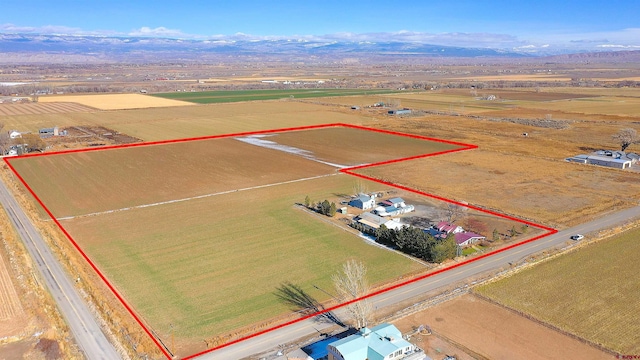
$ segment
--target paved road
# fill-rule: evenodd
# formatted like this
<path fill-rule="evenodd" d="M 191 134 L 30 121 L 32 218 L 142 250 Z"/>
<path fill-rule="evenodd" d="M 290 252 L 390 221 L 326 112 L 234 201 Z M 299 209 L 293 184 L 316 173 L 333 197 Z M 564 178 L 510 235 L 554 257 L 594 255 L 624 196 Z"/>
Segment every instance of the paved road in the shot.
<path fill-rule="evenodd" d="M 95 359 L 116 360 L 122 358 L 108 340 L 90 311 L 74 287 L 74 283 L 64 271 L 51 252 L 49 248 L 21 208 L 8 190 L 4 182 L 0 180 L 0 202 L 4 208 L 31 256 L 44 281 L 57 304 L 59 309 L 69 326 L 77 344 L 84 353 L 87 359 Z"/>
<path fill-rule="evenodd" d="M 615 213 L 574 227 L 549 236 L 461 266 L 439 274 L 432 276 L 371 298 L 375 307 L 381 308 L 419 297 L 423 294 L 443 287 L 447 287 L 481 274 L 507 266 L 511 263 L 516 263 L 529 256 L 553 247 L 560 246 L 568 240 L 570 236 L 577 233 L 586 234 L 611 227 L 630 219 L 640 217 L 640 207 L 635 207 L 630 209 Z M 300 322 L 203 355 L 197 358 L 198 360 L 213 359 L 217 360 L 228 359 L 239 359 L 263 352 L 302 337 L 315 334 L 330 326 L 310 320 Z M 342 315 L 338 311 L 338 316 Z"/>

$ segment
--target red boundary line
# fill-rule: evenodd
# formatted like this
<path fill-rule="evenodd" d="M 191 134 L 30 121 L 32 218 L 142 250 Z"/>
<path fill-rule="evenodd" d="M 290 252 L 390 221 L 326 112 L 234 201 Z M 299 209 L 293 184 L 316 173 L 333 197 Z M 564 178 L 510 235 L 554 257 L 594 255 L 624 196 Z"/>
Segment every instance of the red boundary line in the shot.
<path fill-rule="evenodd" d="M 147 327 L 140 318 L 77 243 L 46 206 L 24 179 L 16 170 L 10 162 L 14 159 L 21 159 L 29 157 L 60 155 L 74 153 L 89 152 L 158 145 L 243 136 L 316 129 L 335 127 L 343 127 L 376 132 L 425 140 L 459 146 L 458 148 L 431 153 L 340 169 L 340 172 L 442 201 L 461 206 L 545 230 L 548 232 L 535 237 L 461 262 L 433 272 L 387 287 L 364 296 L 282 324 L 265 329 L 250 335 L 183 358 L 185 360 L 191 359 L 214 351 L 270 332 L 340 308 L 345 306 L 401 287 L 476 261 L 543 238 L 559 231 L 552 228 L 472 205 L 466 204 L 390 182 L 385 181 L 355 172 L 357 170 L 422 158 L 469 150 L 478 148 L 477 145 L 468 144 L 423 136 L 403 133 L 343 123 L 326 124 L 256 131 L 168 140 L 117 145 L 94 148 L 87 148 L 36 154 L 28 154 L 17 157 L 5 157 L 4 161 L 54 222 L 131 315 L 168 359 L 172 359 L 171 355 Z"/>

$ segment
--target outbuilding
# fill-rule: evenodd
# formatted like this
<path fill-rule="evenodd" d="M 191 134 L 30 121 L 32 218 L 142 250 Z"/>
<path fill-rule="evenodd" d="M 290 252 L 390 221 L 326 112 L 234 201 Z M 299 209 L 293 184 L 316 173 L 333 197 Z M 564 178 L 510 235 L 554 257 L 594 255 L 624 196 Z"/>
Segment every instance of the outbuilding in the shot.
<path fill-rule="evenodd" d="M 404 115 L 411 114 L 411 109 L 403 108 L 405 109 L 401 109 L 389 110 L 388 113 L 390 115 Z"/>
<path fill-rule="evenodd" d="M 592 155 L 587 157 L 587 163 L 589 164 L 603 166 L 615 168 L 622 169 L 630 168 L 632 164 L 632 160 L 623 159 L 619 158 L 615 158 L 608 156 Z"/>

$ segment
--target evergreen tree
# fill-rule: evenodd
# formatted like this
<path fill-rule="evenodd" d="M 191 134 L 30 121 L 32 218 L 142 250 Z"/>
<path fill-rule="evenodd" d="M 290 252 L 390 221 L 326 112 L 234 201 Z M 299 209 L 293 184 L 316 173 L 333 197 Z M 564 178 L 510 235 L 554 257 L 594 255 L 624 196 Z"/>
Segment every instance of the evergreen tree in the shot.
<path fill-rule="evenodd" d="M 335 203 L 333 202 L 331 202 L 328 215 L 331 217 L 334 217 L 337 211 L 337 208 Z"/>

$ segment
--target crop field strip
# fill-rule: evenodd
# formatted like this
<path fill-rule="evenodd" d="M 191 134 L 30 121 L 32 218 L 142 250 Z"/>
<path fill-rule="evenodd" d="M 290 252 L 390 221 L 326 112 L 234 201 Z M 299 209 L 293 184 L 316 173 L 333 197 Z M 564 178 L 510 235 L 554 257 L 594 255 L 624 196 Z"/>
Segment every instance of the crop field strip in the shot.
<path fill-rule="evenodd" d="M 103 110 L 119 110 L 162 107 L 187 106 L 194 105 L 188 102 L 170 99 L 166 99 L 140 94 L 101 94 L 99 95 L 65 95 L 43 96 L 38 99 L 39 103 L 48 103 L 69 102 L 76 103 L 98 109 Z"/>
<path fill-rule="evenodd" d="M 386 94 L 394 92 L 390 90 L 371 90 L 349 89 L 292 89 L 290 90 L 263 90 L 221 91 L 185 92 L 158 93 L 152 95 L 161 98 L 179 100 L 202 104 L 235 102 L 265 100 L 271 100 L 297 98 L 312 98 L 342 96 L 348 96 L 366 94 Z"/>
<path fill-rule="evenodd" d="M 152 145 L 166 144 L 208 139 L 282 133 L 286 131 L 317 129 L 339 127 L 371 131 L 379 133 L 433 141 L 453 145 L 458 147 L 420 155 L 411 155 L 404 158 L 385 160 L 370 164 L 361 165 L 360 168 L 377 166 L 453 152 L 461 151 L 475 148 L 475 146 L 424 137 L 362 127 L 344 124 L 329 124 L 299 128 L 281 129 L 201 138 L 174 140 L 169 141 L 120 146 L 98 149 L 84 150 L 75 150 L 59 153 L 55 155 L 81 153 L 91 151 L 125 148 L 137 146 L 144 147 Z M 138 322 L 166 356 L 171 357 L 153 335 L 131 306 L 127 303 L 119 290 L 111 284 L 101 269 L 94 262 L 81 246 L 73 239 L 70 233 L 44 204 L 30 185 L 12 165 L 13 161 L 31 157 L 48 156 L 52 154 L 42 154 L 9 160 L 5 160 L 27 188 L 34 196 L 69 239 L 85 259 L 93 268 L 116 296 L 124 305 L 133 317 Z M 521 223 L 526 223 L 546 231 L 546 233 L 482 256 L 462 262 L 447 268 L 406 281 L 388 288 L 384 288 L 369 295 L 367 297 L 373 296 L 408 284 L 461 265 L 528 242 L 533 241 L 555 232 L 553 229 L 479 208 L 471 207 L 475 210 L 499 217 L 512 220 Z M 339 170 L 342 172 L 379 183 L 384 185 L 402 189 L 423 196 L 427 196 L 443 201 L 457 203 L 447 199 L 388 182 L 358 174 L 352 171 L 356 167 Z M 122 216 L 122 212 L 112 213 L 103 216 L 79 218 L 69 221 L 70 225 L 98 219 L 102 220 L 107 217 Z M 135 209 L 136 212 L 143 212 L 166 211 L 166 206 L 140 209 Z M 273 327 L 271 330 L 318 315 L 316 313 Z M 344 305 L 340 304 L 323 311 L 332 311 Z M 224 344 L 205 351 L 209 352 L 229 344 Z M 350 179 L 339 177 L 326 177 L 322 179 Z M 185 202 L 178 204 L 170 204 L 167 206 L 183 206 Z M 205 202 L 211 198 L 194 200 L 198 202 Z M 186 211 L 170 212 L 184 215 Z M 126 247 L 119 250 L 127 252 Z M 263 333 L 269 331 L 268 329 L 260 332 Z M 103 236 L 109 236 L 107 231 Z M 100 241 L 95 238 L 91 241 Z"/>
<path fill-rule="evenodd" d="M 150 142 L 167 140 L 268 130 L 276 128 L 289 128 L 313 125 L 325 125 L 328 118 L 337 123 L 361 124 L 371 120 L 365 114 L 349 112 L 316 104 L 293 101 L 266 101 L 255 103 L 232 103 L 196 106 L 184 106 L 122 110 L 64 113 L 41 115 L 22 115 L 2 116 L 2 121 L 8 129 L 36 132 L 41 128 L 56 125 L 60 127 L 77 126 L 106 126 L 110 129 Z"/>
<path fill-rule="evenodd" d="M 96 109 L 82 105 L 69 102 L 61 102 L 59 103 L 34 103 L 4 104 L 0 104 L 0 116 L 25 115 L 57 114 L 58 113 L 87 112 L 95 112 Z"/>
<path fill-rule="evenodd" d="M 640 354 L 640 302 L 636 301 L 640 290 L 640 281 L 637 276 L 640 271 L 640 264 L 637 260 L 637 255 L 640 251 L 640 227 L 587 246 L 577 251 L 540 263 L 502 280 L 477 288 L 478 292 L 508 307 L 532 316 L 537 319 L 622 354 Z"/>

